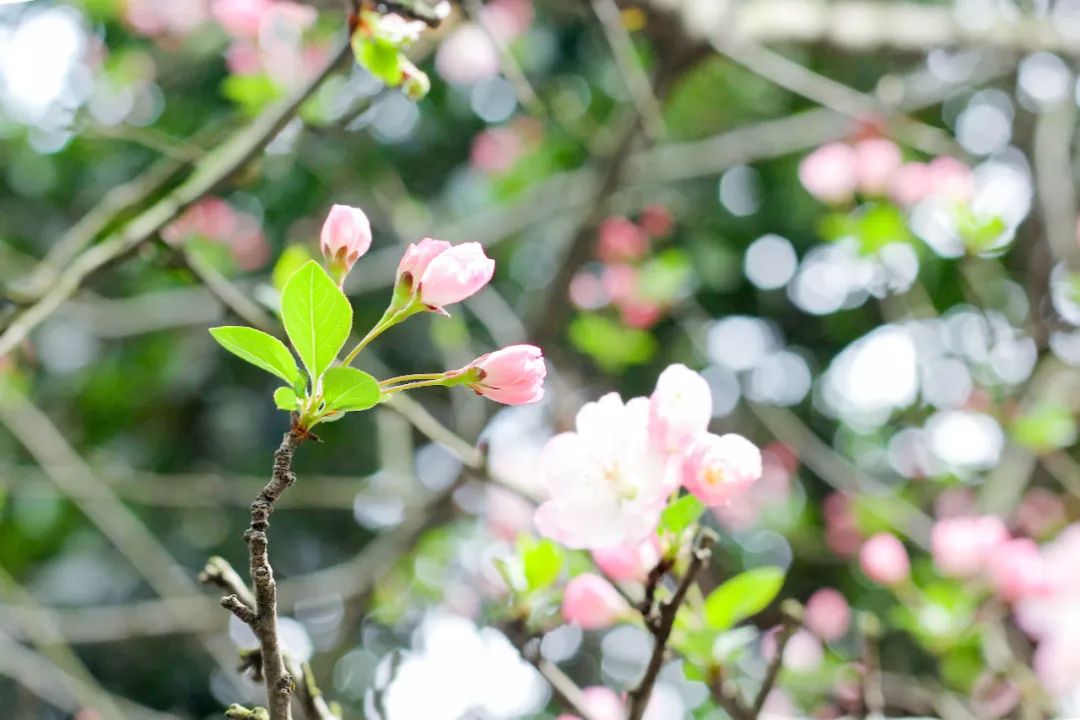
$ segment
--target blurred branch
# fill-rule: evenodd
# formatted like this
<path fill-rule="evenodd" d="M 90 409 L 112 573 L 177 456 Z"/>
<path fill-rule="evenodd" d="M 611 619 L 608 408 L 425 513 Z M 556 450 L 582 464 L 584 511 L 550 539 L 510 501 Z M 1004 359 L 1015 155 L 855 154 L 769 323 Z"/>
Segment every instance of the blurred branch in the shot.
<path fill-rule="evenodd" d="M 719 32 L 757 42 L 826 42 L 848 51 L 868 52 L 883 48 L 925 52 L 938 48 L 977 48 L 1022 52 L 1043 50 L 1075 55 L 1079 51 L 1074 36 L 1066 35 L 1052 17 L 1012 16 L 987 10 L 981 13 L 977 21 L 956 12 L 952 5 L 934 5 L 903 1 L 871 2 L 864 0 L 754 0 L 726 4 L 710 0 L 646 0 L 660 11 L 676 10 L 691 37 L 702 39 Z"/>
<path fill-rule="evenodd" d="M 527 638 L 523 639 L 515 636 L 521 634 L 510 631 L 507 636 L 517 647 L 523 658 L 529 662 L 550 685 L 555 695 L 565 707 L 583 720 L 596 720 L 586 704 L 584 694 L 579 686 L 555 664 L 543 657 L 540 642 L 537 638 Z"/>
<path fill-rule="evenodd" d="M 1033 159 L 1038 194 L 1047 241 L 1056 259 L 1064 263 L 1070 272 L 1080 273 L 1080 244 L 1077 240 L 1077 211 L 1076 190 L 1072 160 L 1072 142 L 1076 127 L 1077 106 L 1070 95 L 1053 107 L 1045 109 L 1037 116 L 1034 138 Z"/>
<path fill-rule="evenodd" d="M 765 676 L 750 708 L 750 718 L 755 719 L 761 715 L 769 695 L 776 683 L 783 665 L 783 656 L 788 642 L 802 624 L 803 608 L 795 600 L 787 600 L 781 606 L 782 624 L 776 636 L 775 654 L 768 664 Z"/>
<path fill-rule="evenodd" d="M 550 119 L 550 114 L 529 81 L 522 68 L 505 41 L 491 26 L 484 16 L 484 7 L 481 0 L 463 0 L 462 5 L 467 10 L 470 20 L 481 29 L 498 52 L 502 73 L 510 83 L 521 106 L 533 117 L 543 120 Z"/>
<path fill-rule="evenodd" d="M 888 501 L 888 512 L 877 511 L 871 503 L 868 509 L 891 526 L 895 526 L 914 543 L 925 549 L 929 549 L 929 539 L 932 522 L 920 509 L 892 493 L 886 486 L 841 456 L 815 434 L 795 413 L 783 408 L 754 404 L 749 404 L 749 408 L 776 439 L 793 447 L 801 460 L 817 475 L 836 490 L 865 493 L 869 497 Z"/>
<path fill-rule="evenodd" d="M 16 440 L 26 448 L 61 492 L 67 496 L 132 565 L 162 599 L 163 608 L 173 621 L 182 623 L 190 621 L 182 598 L 199 596 L 196 586 L 190 581 L 169 552 L 146 526 L 102 483 L 95 478 L 91 469 L 69 444 L 49 418 L 8 382 L 0 387 L 0 422 Z M 228 668 L 232 662 L 213 642 L 205 641 L 204 646 L 223 668 Z"/>
<path fill-rule="evenodd" d="M 659 101 L 653 92 L 651 82 L 640 62 L 630 34 L 623 22 L 619 9 L 614 0 L 592 0 L 592 6 L 612 50 L 616 65 L 629 91 L 637 112 L 641 116 L 644 129 L 648 137 L 655 142 L 663 138 L 665 131 L 662 108 Z"/>
<path fill-rule="evenodd" d="M 20 645 L 0 632 L 0 674 L 8 676 L 47 703 L 68 714 L 80 716 L 80 712 L 86 710 L 99 713 L 104 720 L 179 720 L 176 716 L 156 711 L 126 700 L 120 701 L 121 708 L 111 707 L 103 702 L 104 696 L 97 686 L 53 664 L 43 655 Z"/>
<path fill-rule="evenodd" d="M 112 696 L 99 685 L 90 672 L 70 647 L 54 624 L 42 623 L 30 627 L 28 631 L 30 641 L 41 655 L 43 660 L 50 662 L 60 671 L 76 679 L 80 684 L 70 688 L 81 697 L 81 701 L 85 706 L 94 708 L 107 720 L 122 720 L 125 716 Z M 4 569 L 0 566 L 0 595 L 7 601 L 13 601 L 27 605 L 34 605 L 38 601 Z"/>
<path fill-rule="evenodd" d="M 715 50 L 754 73 L 777 85 L 841 114 L 857 119 L 879 116 L 889 121 L 891 134 L 907 144 L 928 153 L 964 154 L 963 148 L 945 131 L 905 116 L 892 106 L 813 71 L 767 48 L 725 33 L 711 36 L 709 41 Z"/>
<path fill-rule="evenodd" d="M 111 469 L 108 465 L 91 469 L 99 483 L 79 498 L 88 501 L 107 500 L 111 493 L 127 502 L 160 507 L 220 509 L 224 506 L 248 507 L 252 496 L 264 485 L 264 481 L 252 476 L 213 472 L 197 473 L 156 473 L 126 468 Z M 360 479 L 352 477 L 311 476 L 278 502 L 277 509 L 350 510 L 360 487 Z M 0 465 L 0 490 L 23 497 L 40 499 L 55 496 L 55 487 L 40 468 L 27 465 Z"/>
<path fill-rule="evenodd" d="M 75 293 L 86 279 L 105 266 L 126 255 L 153 237 L 186 208 L 215 189 L 254 159 L 291 119 L 300 106 L 351 51 L 347 42 L 343 42 L 323 69 L 288 99 L 264 112 L 247 127 L 210 152 L 197 164 L 188 178 L 116 232 L 76 257 L 54 278 L 47 291 L 33 303 L 17 314 L 0 336 L 0 357 L 6 355 L 25 339 L 32 330 L 54 312 Z"/>
<path fill-rule="evenodd" d="M 644 674 L 638 685 L 628 693 L 628 720 L 640 720 L 644 715 L 663 662 L 667 646 L 674 624 L 677 613 L 690 587 L 696 581 L 697 576 L 708 563 L 712 555 L 712 548 L 717 538 L 716 534 L 708 528 L 701 528 L 694 539 L 690 562 L 670 600 L 642 609 L 646 627 L 653 636 L 653 649 Z"/>

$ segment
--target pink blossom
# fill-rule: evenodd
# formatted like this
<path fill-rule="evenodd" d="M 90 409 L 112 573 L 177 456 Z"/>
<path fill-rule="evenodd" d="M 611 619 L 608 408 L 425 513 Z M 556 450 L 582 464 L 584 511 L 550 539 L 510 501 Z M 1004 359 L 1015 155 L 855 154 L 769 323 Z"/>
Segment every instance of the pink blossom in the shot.
<path fill-rule="evenodd" d="M 647 253 L 649 248 L 649 240 L 647 235 L 635 224 L 627 218 L 620 216 L 612 216 L 604 220 L 599 227 L 599 240 L 597 248 L 597 256 L 607 263 L 638 259 Z"/>
<path fill-rule="evenodd" d="M 541 349 L 531 345 L 514 345 L 482 356 L 461 371 L 470 378 L 468 384 L 475 392 L 503 404 L 516 405 L 537 402 L 544 397 L 543 382 L 547 372 Z"/>
<path fill-rule="evenodd" d="M 603 629 L 617 622 L 619 618 L 630 610 L 627 602 L 610 583 L 599 575 L 587 573 L 572 578 L 565 587 L 562 606 L 562 613 L 565 620 L 578 625 L 586 630 Z"/>
<path fill-rule="evenodd" d="M 237 38 L 254 38 L 258 36 L 261 22 L 270 9 L 272 4 L 271 0 L 213 0 L 211 10 L 215 18 L 230 35 Z"/>
<path fill-rule="evenodd" d="M 236 210 L 221 198 L 207 197 L 192 205 L 177 219 L 161 230 L 163 239 L 172 244 L 180 244 L 195 237 L 228 246 L 238 267 L 245 270 L 259 269 L 269 257 L 269 249 L 258 221 L 253 215 Z"/>
<path fill-rule="evenodd" d="M 435 61 L 436 71 L 447 81 L 456 85 L 469 85 L 494 76 L 499 72 L 499 56 L 497 50 L 484 30 L 472 23 L 463 23 L 439 44 Z"/>
<path fill-rule="evenodd" d="M 636 298 L 624 298 L 617 301 L 620 317 L 625 325 L 632 328 L 641 329 L 647 329 L 652 327 L 663 317 L 664 309 L 660 304 L 649 300 Z"/>
<path fill-rule="evenodd" d="M 577 273 L 571 281 L 569 289 L 569 296 L 572 303 L 580 309 L 597 309 L 607 304 L 609 299 L 607 294 L 599 277 L 591 272 L 583 271 Z"/>
<path fill-rule="evenodd" d="M 433 310 L 442 311 L 443 306 L 459 302 L 475 294 L 489 282 L 494 272 L 494 261 L 486 256 L 481 245 L 474 242 L 453 246 L 443 241 L 426 238 L 417 244 L 410 244 L 399 264 L 397 275 L 399 281 L 403 281 L 407 273 L 414 293 L 418 293 L 420 301 Z"/>
<path fill-rule="evenodd" d="M 1008 602 L 1014 602 L 1024 597 L 1041 595 L 1049 590 L 1045 564 L 1037 544 L 1029 538 L 1017 538 L 1005 542 L 997 546 L 987 559 L 989 573 L 995 588 L 999 595 Z"/>
<path fill-rule="evenodd" d="M 949 156 L 939 156 L 929 163 L 930 178 L 934 194 L 945 199 L 961 203 L 970 200 L 974 190 L 974 182 L 971 169 L 961 161 Z"/>
<path fill-rule="evenodd" d="M 251 75 L 258 74 L 262 69 L 262 61 L 258 47 L 251 42 L 238 40 L 233 43 L 226 52 L 226 63 L 231 74 L 238 75 Z"/>
<path fill-rule="evenodd" d="M 477 169 L 490 174 L 501 174 L 510 170 L 514 165 L 523 152 L 523 144 L 517 133 L 512 128 L 498 127 L 485 130 L 477 134 L 473 140 L 470 156 L 471 165 Z"/>
<path fill-rule="evenodd" d="M 806 190 L 823 202 L 831 204 L 842 204 L 852 201 L 858 180 L 856 173 L 856 158 L 855 153 L 850 146 L 844 143 L 835 142 L 820 147 L 801 161 L 798 172 L 800 180 Z"/>
<path fill-rule="evenodd" d="M 655 535 L 643 541 L 614 547 L 593 550 L 592 555 L 594 562 L 607 577 L 616 582 L 644 582 L 652 569 L 660 562 L 660 543 Z"/>
<path fill-rule="evenodd" d="M 933 180 L 929 166 L 923 163 L 911 162 L 903 165 L 895 174 L 890 193 L 895 202 L 903 206 L 909 207 L 918 203 L 933 193 Z"/>
<path fill-rule="evenodd" d="M 486 501 L 484 507 L 484 520 L 489 531 L 496 537 L 509 542 L 516 540 L 521 534 L 530 531 L 532 527 L 533 505 L 519 494 L 502 486 L 491 483 L 486 484 Z"/>
<path fill-rule="evenodd" d="M 935 523 L 931 533 L 931 550 L 935 565 L 941 574 L 949 577 L 966 578 L 975 576 L 984 570 L 990 557 L 1008 538 L 1008 533 L 1002 521 L 994 516 L 959 517 L 940 520 Z"/>
<path fill-rule="evenodd" d="M 582 690 L 583 709 L 589 713 L 591 720 L 624 720 L 625 716 L 624 702 L 615 691 L 603 686 L 592 686 Z M 578 716 L 567 714 L 557 716 L 556 720 L 582 720 Z"/>
<path fill-rule="evenodd" d="M 540 533 L 572 548 L 595 549 L 613 547 L 645 541 L 653 532 L 668 498 L 677 485 L 678 479 L 669 469 L 666 456 L 651 443 L 648 428 L 649 400 L 637 397 L 625 403 L 617 393 L 610 393 L 597 401 L 585 404 L 577 414 L 575 431 L 559 434 L 547 442 L 542 459 L 546 488 L 551 498 L 537 509 L 535 521 Z"/>
<path fill-rule="evenodd" d="M 526 32 L 533 20 L 534 12 L 531 0 L 492 0 L 483 6 L 482 13 L 482 18 L 485 24 L 495 36 L 506 42 L 512 41 Z"/>
<path fill-rule="evenodd" d="M 210 18 L 206 0 L 189 0 L 185 2 L 175 2 L 175 0 L 127 0 L 124 5 L 124 18 L 136 33 L 146 36 L 167 36 L 173 38 L 184 38 Z"/>
<path fill-rule="evenodd" d="M 862 535 L 857 527 L 850 500 L 847 495 L 837 492 L 826 496 L 823 505 L 823 511 L 825 522 L 825 535 L 826 543 L 833 552 L 842 557 L 852 557 L 859 551 L 862 541 Z"/>
<path fill-rule="evenodd" d="M 671 212 L 666 206 L 657 203 L 653 203 L 644 208 L 641 214 L 640 220 L 641 226 L 649 235 L 655 238 L 667 237 L 671 232 L 674 221 Z"/>
<path fill-rule="evenodd" d="M 870 579 L 883 585 L 896 585 L 905 581 L 910 575 L 910 564 L 906 550 L 903 545 L 895 536 L 885 532 L 879 532 L 866 541 L 860 551 L 860 564 L 863 571 Z"/>
<path fill-rule="evenodd" d="M 720 436 L 710 433 L 700 436 L 690 445 L 682 460 L 683 485 L 708 506 L 722 506 L 727 504 L 735 497 L 746 491 L 762 474 L 762 460 L 760 450 L 748 440 L 738 434 L 727 434 Z"/>
<path fill-rule="evenodd" d="M 611 299 L 617 301 L 632 298 L 636 290 L 638 273 L 636 269 L 625 263 L 613 263 L 605 266 L 601 276 L 603 287 Z"/>
<path fill-rule="evenodd" d="M 372 234 L 370 224 L 364 212 L 358 208 L 336 204 L 330 210 L 321 230 L 320 245 L 323 256 L 342 280 L 357 260 L 367 252 L 372 242 Z"/>
<path fill-rule="evenodd" d="M 691 442 L 707 432 L 709 422 L 712 416 L 712 396 L 708 382 L 698 373 L 681 364 L 673 364 L 666 368 L 660 375 L 649 401 L 649 431 L 658 447 L 666 453 L 677 453 L 687 449 Z M 760 452 L 757 456 L 757 474 L 760 475 Z"/>
<path fill-rule="evenodd" d="M 843 595 L 834 588 L 822 588 L 813 593 L 807 601 L 805 608 L 805 626 L 812 632 L 826 641 L 833 641 L 838 639 L 846 633 L 850 625 L 851 617 L 851 609 Z"/>
<path fill-rule="evenodd" d="M 879 196 L 887 193 L 894 175 L 903 163 L 900 149 L 893 141 L 883 138 L 869 138 L 855 143 L 854 147 L 856 174 L 860 191 L 865 194 Z"/>

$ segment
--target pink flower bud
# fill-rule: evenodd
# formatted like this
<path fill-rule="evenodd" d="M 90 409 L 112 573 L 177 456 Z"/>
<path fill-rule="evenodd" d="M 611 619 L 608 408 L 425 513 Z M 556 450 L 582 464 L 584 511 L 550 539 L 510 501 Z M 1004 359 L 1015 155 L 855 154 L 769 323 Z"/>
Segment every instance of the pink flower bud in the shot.
<path fill-rule="evenodd" d="M 321 251 L 328 264 L 336 271 L 340 280 L 350 271 L 354 263 L 369 250 L 372 240 L 372 235 L 369 221 L 363 211 L 357 208 L 336 204 L 331 209 L 322 227 L 320 239 Z"/>
<path fill-rule="evenodd" d="M 651 236 L 655 238 L 667 237 L 671 232 L 674 221 L 671 211 L 665 206 L 661 204 L 655 203 L 649 205 L 643 209 L 640 218 L 640 222 L 643 229 Z"/>
<path fill-rule="evenodd" d="M 801 161 L 798 172 L 799 178 L 806 190 L 823 202 L 831 204 L 841 204 L 851 201 L 857 184 L 855 152 L 847 144 L 836 142 L 820 147 Z"/>
<path fill-rule="evenodd" d="M 660 562 L 660 547 L 658 538 L 654 535 L 643 542 L 593 550 L 592 555 L 594 562 L 607 577 L 616 582 L 644 582 L 652 569 Z"/>
<path fill-rule="evenodd" d="M 851 610 L 844 596 L 838 591 L 832 588 L 822 588 L 812 594 L 806 603 L 804 624 L 812 632 L 824 640 L 829 641 L 837 640 L 847 632 L 851 618 Z"/>
<path fill-rule="evenodd" d="M 993 516 L 976 517 L 956 517 L 937 521 L 931 531 L 931 551 L 935 565 L 941 574 L 948 577 L 965 578 L 975 576 L 984 570 L 990 557 L 1008 538 L 1008 532 L 1000 519 Z"/>
<path fill-rule="evenodd" d="M 649 238 L 636 224 L 624 217 L 618 216 L 613 216 L 604 220 L 599 227 L 599 240 L 597 248 L 597 256 L 606 263 L 637 259 L 641 257 L 649 250 Z"/>
<path fill-rule="evenodd" d="M 690 447 L 682 460 L 683 485 L 708 506 L 722 506 L 727 504 L 736 496 L 746 491 L 763 474 L 761 451 L 752 443 L 740 435 L 728 434 L 721 436 L 709 433 L 699 437 Z"/>
<path fill-rule="evenodd" d="M 890 140 L 882 138 L 871 138 L 857 142 L 854 146 L 856 174 L 861 192 L 868 195 L 885 195 L 888 191 L 893 177 L 902 164 L 902 155 L 899 147 Z"/>
<path fill-rule="evenodd" d="M 516 405 L 537 402 L 544 397 L 543 382 L 546 376 L 546 366 L 541 349 L 531 345 L 514 345 L 482 356 L 461 371 L 476 379 L 467 383 L 474 391 L 495 401 L 510 405 Z"/>
<path fill-rule="evenodd" d="M 910 564 L 906 550 L 901 542 L 894 536 L 886 532 L 881 532 L 871 537 L 861 548 L 859 558 L 863 572 L 872 580 L 883 585 L 896 585 L 906 580 L 910 573 Z"/>
<path fill-rule="evenodd" d="M 930 178 L 934 194 L 943 198 L 957 202 L 967 202 L 974 193 L 974 181 L 971 169 L 961 161 L 949 156 L 939 156 L 929 163 Z"/>
<path fill-rule="evenodd" d="M 586 630 L 602 629 L 614 624 L 620 616 L 629 611 L 629 607 L 626 601 L 608 581 L 596 574 L 588 573 L 573 577 L 565 587 L 562 606 L 563 617 L 567 621 L 578 625 Z"/>
<path fill-rule="evenodd" d="M 414 293 L 419 293 L 419 299 L 423 304 L 436 311 L 443 311 L 443 306 L 459 302 L 475 294 L 489 282 L 494 272 L 494 261 L 486 256 L 481 245 L 474 242 L 453 246 L 443 241 L 425 238 L 418 244 L 410 244 L 398 267 L 398 279 L 400 283 L 407 272 Z"/>
<path fill-rule="evenodd" d="M 1049 592 L 1050 586 L 1045 562 L 1036 543 L 1028 538 L 1016 538 L 1008 541 L 996 547 L 988 559 L 988 569 L 994 586 L 998 594 L 1008 602 L 1014 602 L 1023 598 L 1036 597 Z"/>
<path fill-rule="evenodd" d="M 933 187 L 930 169 L 925 163 L 912 162 L 904 165 L 897 171 L 893 179 L 891 191 L 891 196 L 898 204 L 909 207 L 916 204 L 932 194 Z"/>
<path fill-rule="evenodd" d="M 656 386 L 649 400 L 649 431 L 653 438 L 654 444 L 664 452 L 671 453 L 683 452 L 698 437 L 706 433 L 712 414 L 712 401 L 711 390 L 706 380 L 698 373 L 681 364 L 673 364 L 666 368 L 658 378 Z M 757 474 L 761 472 L 761 461 L 759 452 L 757 458 Z"/>

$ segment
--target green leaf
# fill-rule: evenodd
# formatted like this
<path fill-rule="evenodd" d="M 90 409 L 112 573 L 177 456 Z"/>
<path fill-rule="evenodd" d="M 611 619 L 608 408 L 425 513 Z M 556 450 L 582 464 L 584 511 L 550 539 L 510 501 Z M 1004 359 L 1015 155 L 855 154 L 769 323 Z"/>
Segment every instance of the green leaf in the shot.
<path fill-rule="evenodd" d="M 368 374 L 352 367 L 334 367 L 326 371 L 323 380 L 323 388 L 324 398 L 327 408 L 342 411 L 360 411 L 369 409 L 380 402 L 381 394 L 377 379 Z"/>
<path fill-rule="evenodd" d="M 878 204 L 867 206 L 857 221 L 857 234 L 860 244 L 860 251 L 864 254 L 872 254 L 877 252 L 887 245 L 894 243 L 911 242 L 912 236 L 905 219 L 900 210 L 891 204 Z"/>
<path fill-rule="evenodd" d="M 235 326 L 210 328 L 210 333 L 222 347 L 244 360 L 274 375 L 291 384 L 300 376 L 300 372 L 292 355 L 283 343 L 267 333 L 249 327 Z"/>
<path fill-rule="evenodd" d="M 378 38 L 364 38 L 358 34 L 354 36 L 352 46 L 357 62 L 374 76 L 384 82 L 387 86 L 394 87 L 400 85 L 403 79 L 403 72 L 400 52 L 394 44 L 384 39 Z"/>
<path fill-rule="evenodd" d="M 657 343 L 653 335 L 647 331 L 625 327 L 604 316 L 586 312 L 574 318 L 569 327 L 568 334 L 571 341 L 579 350 L 593 357 L 599 366 L 606 371 L 617 372 L 629 365 L 645 364 L 657 350 Z"/>
<path fill-rule="evenodd" d="M 1014 420 L 1011 429 L 1011 434 L 1016 441 L 1038 453 L 1044 453 L 1073 445 L 1077 437 L 1077 423 L 1072 413 L 1066 406 L 1053 403 L 1047 403 L 1029 410 Z"/>
<path fill-rule="evenodd" d="M 277 408 L 286 411 L 292 411 L 297 409 L 298 401 L 297 395 L 293 389 L 288 387 L 282 387 L 275 390 L 273 397 Z"/>
<path fill-rule="evenodd" d="M 230 75 L 222 82 L 222 91 L 225 97 L 238 104 L 247 115 L 251 116 L 258 115 L 266 106 L 283 97 L 284 93 L 281 87 L 265 73 L 245 75 Z"/>
<path fill-rule="evenodd" d="M 293 274 L 283 289 L 281 298 L 282 318 L 289 338 L 313 380 L 318 379 L 334 361 L 349 335 L 352 322 L 352 308 L 345 296 L 320 265 L 314 261 L 310 261 Z"/>
<path fill-rule="evenodd" d="M 526 581 L 530 590 L 535 590 L 550 586 L 558 577 L 564 564 L 563 554 L 561 548 L 550 540 L 531 541 L 533 540 L 522 541 L 521 553 Z"/>
<path fill-rule="evenodd" d="M 695 522 L 704 514 L 706 507 L 697 497 L 691 494 L 686 494 L 672 501 L 662 512 L 659 525 L 659 531 L 665 531 L 675 534 L 679 534 Z"/>
<path fill-rule="evenodd" d="M 295 272 L 299 270 L 306 262 L 313 259 L 311 253 L 307 247 L 303 245 L 294 244 L 286 247 L 275 264 L 272 273 L 272 286 L 280 292 Z"/>
<path fill-rule="evenodd" d="M 708 625 L 716 630 L 726 630 L 742 620 L 759 612 L 769 605 L 779 592 L 783 584 L 785 573 L 778 567 L 763 567 L 750 570 L 733 577 L 710 593 L 705 603 L 705 614 Z"/>

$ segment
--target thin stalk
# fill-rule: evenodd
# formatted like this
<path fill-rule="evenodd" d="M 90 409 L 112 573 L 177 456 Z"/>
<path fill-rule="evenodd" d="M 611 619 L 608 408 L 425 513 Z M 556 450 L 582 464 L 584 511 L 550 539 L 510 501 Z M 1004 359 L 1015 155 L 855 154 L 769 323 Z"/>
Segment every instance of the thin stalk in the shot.
<path fill-rule="evenodd" d="M 445 384 L 446 378 L 441 376 L 436 380 L 429 380 L 405 383 L 400 385 L 389 387 L 384 387 L 383 390 L 388 394 L 400 391 L 408 390 L 425 387 L 441 386 Z"/>
<path fill-rule="evenodd" d="M 383 380 L 379 382 L 380 386 L 384 386 L 413 381 L 425 380 L 429 380 L 446 377 L 446 373 L 422 373 L 418 374 L 414 374 L 397 376 Z"/>

